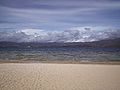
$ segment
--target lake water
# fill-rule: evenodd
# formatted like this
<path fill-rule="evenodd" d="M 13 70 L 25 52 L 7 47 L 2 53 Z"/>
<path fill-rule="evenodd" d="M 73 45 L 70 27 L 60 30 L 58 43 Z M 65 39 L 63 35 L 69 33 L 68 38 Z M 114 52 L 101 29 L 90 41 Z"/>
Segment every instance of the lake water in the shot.
<path fill-rule="evenodd" d="M 78 47 L 76 48 L 72 47 L 74 48 L 68 47 L 62 47 L 58 48 L 45 48 L 29 49 L 31 48 L 27 49 L 24 49 L 10 48 L 5 49 L 1 48 L 0 51 L 0 60 L 34 60 L 38 61 L 55 60 L 71 60 L 80 61 L 78 60 L 87 61 L 120 61 L 120 48 L 78 48 Z"/>

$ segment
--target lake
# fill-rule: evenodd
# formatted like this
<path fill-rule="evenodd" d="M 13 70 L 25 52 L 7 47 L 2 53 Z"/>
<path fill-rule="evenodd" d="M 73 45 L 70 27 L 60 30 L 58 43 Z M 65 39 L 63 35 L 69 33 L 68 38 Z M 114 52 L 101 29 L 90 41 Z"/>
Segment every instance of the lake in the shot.
<path fill-rule="evenodd" d="M 86 48 L 74 47 L 76 48 L 72 47 L 62 47 L 52 48 L 54 47 L 50 48 L 51 47 L 47 48 L 28 48 L 24 49 L 16 48 L 0 48 L 0 60 L 29 60 L 42 61 L 61 60 L 59 61 L 63 60 L 62 61 L 66 60 L 81 61 L 120 61 L 120 48 Z"/>

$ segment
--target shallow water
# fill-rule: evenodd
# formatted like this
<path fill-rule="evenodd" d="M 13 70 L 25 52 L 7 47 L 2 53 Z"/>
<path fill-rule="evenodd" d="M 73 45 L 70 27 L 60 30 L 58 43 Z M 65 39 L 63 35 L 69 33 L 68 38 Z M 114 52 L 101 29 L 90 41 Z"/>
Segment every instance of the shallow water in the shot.
<path fill-rule="evenodd" d="M 90 61 L 120 61 L 120 48 L 77 48 L 65 47 L 61 47 L 59 48 L 44 48 L 30 49 L 32 48 L 26 49 L 10 48 L 5 49 L 1 48 L 0 51 L 0 60 L 34 60 L 38 61 L 55 60 L 73 60 L 77 61 L 81 60 L 85 61 L 83 60 Z"/>

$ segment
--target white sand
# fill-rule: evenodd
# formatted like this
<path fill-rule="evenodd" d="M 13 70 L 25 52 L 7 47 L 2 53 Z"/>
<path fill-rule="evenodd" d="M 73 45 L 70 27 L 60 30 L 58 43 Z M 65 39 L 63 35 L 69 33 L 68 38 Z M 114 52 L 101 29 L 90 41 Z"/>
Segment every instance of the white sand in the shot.
<path fill-rule="evenodd" d="M 75 64 L 40 64 L 35 63 L 27 64 L 21 64 L 17 63 L 19 64 L 0 64 L 0 90 L 120 90 L 120 65 L 101 65 Z"/>

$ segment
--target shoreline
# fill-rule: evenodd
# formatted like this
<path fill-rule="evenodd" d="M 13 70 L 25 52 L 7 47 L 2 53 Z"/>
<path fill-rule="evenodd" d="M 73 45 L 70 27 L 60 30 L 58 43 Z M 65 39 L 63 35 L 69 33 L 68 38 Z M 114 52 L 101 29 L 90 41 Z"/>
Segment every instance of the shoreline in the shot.
<path fill-rule="evenodd" d="M 9 63 L 42 63 L 55 64 L 98 64 L 103 65 L 101 64 L 106 65 L 120 65 L 120 61 L 74 61 L 70 60 L 66 61 L 56 61 L 58 60 L 54 61 L 37 61 L 31 60 L 33 61 L 29 60 L 24 61 L 26 60 L 22 61 L 24 60 L 19 61 L 21 60 L 0 60 L 0 64 Z"/>

